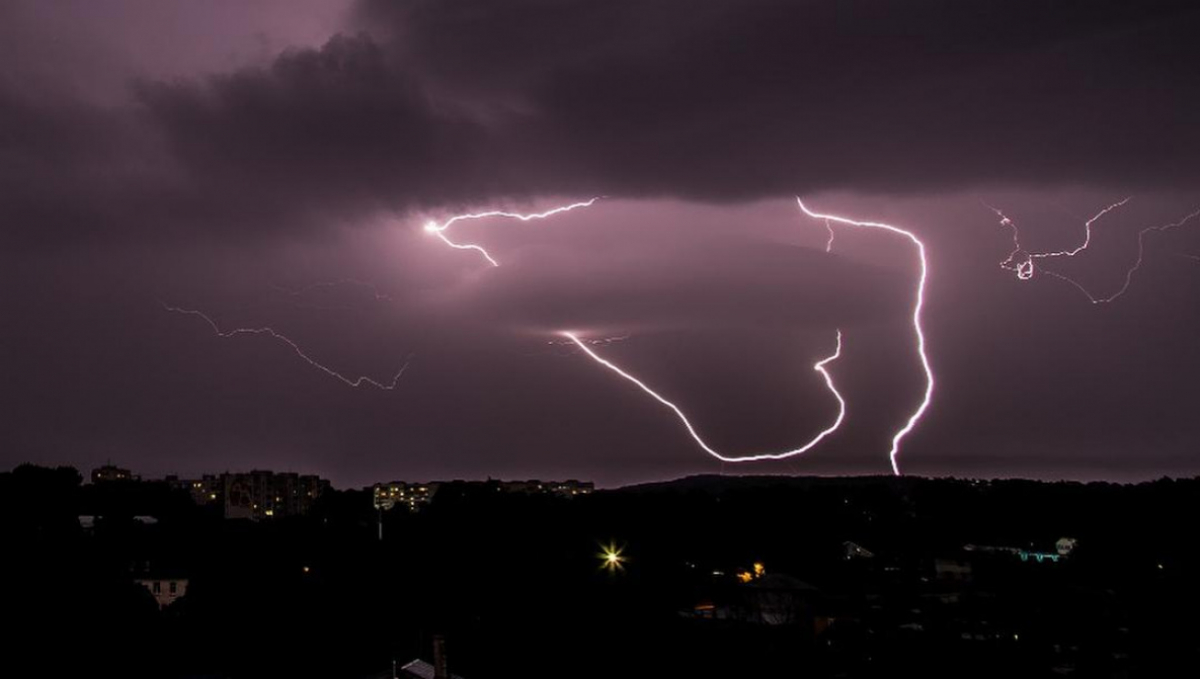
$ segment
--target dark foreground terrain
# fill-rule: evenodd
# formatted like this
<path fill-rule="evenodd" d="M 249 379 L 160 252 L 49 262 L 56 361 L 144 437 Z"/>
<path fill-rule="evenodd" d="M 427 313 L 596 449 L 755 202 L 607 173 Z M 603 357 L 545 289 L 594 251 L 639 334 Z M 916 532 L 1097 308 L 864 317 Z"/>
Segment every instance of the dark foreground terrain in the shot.
<path fill-rule="evenodd" d="M 428 506 L 415 513 L 400 507 L 382 513 L 383 541 L 369 491 L 330 491 L 308 515 L 268 521 L 227 520 L 182 493 L 154 483 L 83 485 L 76 470 L 24 466 L 0 475 L 0 579 L 6 628 L 0 675 L 11 677 L 391 677 L 392 660 L 431 659 L 431 638 L 444 635 L 450 671 L 467 679 L 543 677 L 627 677 L 1174 676 L 1200 659 L 1197 516 L 1200 508 L 1200 480 L 1167 480 L 1137 485 L 873 478 L 698 478 L 569 498 L 501 492 L 490 484 L 444 484 Z M 149 574 L 187 580 L 186 593 L 161 610 L 143 580 Z M 602 555 L 608 545 L 620 551 L 620 563 L 607 569 Z"/>

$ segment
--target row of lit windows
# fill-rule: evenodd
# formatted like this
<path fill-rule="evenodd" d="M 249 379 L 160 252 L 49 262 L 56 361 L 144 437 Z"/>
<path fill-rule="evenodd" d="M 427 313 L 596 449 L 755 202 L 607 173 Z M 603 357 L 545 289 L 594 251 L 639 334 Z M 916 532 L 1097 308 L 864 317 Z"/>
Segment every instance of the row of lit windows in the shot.
<path fill-rule="evenodd" d="M 175 580 L 168 583 L 168 591 L 171 596 L 176 596 L 178 592 L 178 584 Z M 162 592 L 162 581 L 154 581 L 152 584 L 152 593 L 159 596 Z"/>

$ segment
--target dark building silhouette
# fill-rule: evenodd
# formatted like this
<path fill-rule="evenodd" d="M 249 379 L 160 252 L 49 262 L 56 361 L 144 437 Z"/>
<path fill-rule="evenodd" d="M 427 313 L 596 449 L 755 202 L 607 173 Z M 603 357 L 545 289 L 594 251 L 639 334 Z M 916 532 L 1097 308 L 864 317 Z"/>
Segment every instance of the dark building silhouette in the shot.
<path fill-rule="evenodd" d="M 91 475 L 91 479 L 92 483 L 101 483 L 119 481 L 123 481 L 140 480 L 140 477 L 135 477 L 129 469 L 122 468 L 109 464 L 107 464 L 92 470 Z"/>
<path fill-rule="evenodd" d="M 247 473 L 226 473 L 221 475 L 222 493 L 224 500 L 224 514 L 226 518 L 243 518 L 258 520 L 307 514 L 315 501 L 330 489 L 329 482 L 314 475 L 301 475 L 294 473 L 279 473 L 263 470 L 255 470 Z"/>

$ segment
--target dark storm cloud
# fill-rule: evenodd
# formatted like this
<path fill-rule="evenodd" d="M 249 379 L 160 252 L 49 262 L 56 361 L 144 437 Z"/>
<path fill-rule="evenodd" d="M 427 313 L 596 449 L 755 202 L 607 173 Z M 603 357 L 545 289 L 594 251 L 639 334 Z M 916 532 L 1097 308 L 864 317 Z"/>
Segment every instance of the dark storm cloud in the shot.
<path fill-rule="evenodd" d="M 0 93 L 7 133 L 0 152 L 53 169 L 3 177 L 3 193 L 37 197 L 5 201 L 5 220 L 21 222 L 50 202 L 64 214 L 41 216 L 86 230 L 170 231 L 166 224 L 245 233 L 353 221 L 375 211 L 477 203 L 504 197 L 558 194 L 738 200 L 839 188 L 891 192 L 932 192 L 986 184 L 1178 186 L 1195 182 L 1200 133 L 1193 123 L 1200 95 L 1193 64 L 1200 63 L 1200 11 L 1190 2 L 734 2 L 522 0 L 362 1 L 355 26 L 318 48 L 290 48 L 268 65 L 191 79 L 141 80 L 134 113 L 63 104 L 36 121 L 24 116 L 19 93 Z M 172 178 L 93 171 L 99 153 L 114 167 L 145 163 L 149 147 Z M 122 115 L 145 139 L 113 142 L 103 120 Z M 124 192 L 140 217 L 107 215 L 107 203 Z"/>
<path fill-rule="evenodd" d="M 549 156 L 545 162 L 588 184 L 588 190 L 729 199 L 846 186 L 887 190 L 935 190 L 983 182 L 1130 182 L 1185 181 L 1196 176 L 1190 158 L 1200 139 L 1188 121 L 1200 97 L 1191 67 L 1200 54 L 1190 37 L 1199 23 L 1194 3 L 1034 2 L 726 2 L 697 4 L 688 2 L 393 2 L 369 0 L 363 12 L 375 22 L 385 16 L 399 29 L 398 49 L 435 79 L 467 97 L 476 90 L 517 99 L 528 112 L 528 123 L 515 136 Z"/>
<path fill-rule="evenodd" d="M 733 200 L 833 188 L 932 191 L 983 183 L 1163 184 L 1193 181 L 1200 134 L 1191 123 L 1200 95 L 1192 67 L 1200 58 L 1193 36 L 1200 22 L 1194 3 L 998 2 L 715 2 L 589 2 L 544 0 L 420 2 L 369 0 L 360 5 L 361 25 L 375 37 L 341 38 L 318 51 L 284 55 L 270 71 L 241 74 L 197 88 L 161 87 L 145 100 L 178 144 L 210 148 L 199 167 L 217 169 L 223 162 L 321 187 L 331 193 L 375 196 L 381 203 L 468 201 L 517 192 L 686 197 L 705 200 Z"/>
<path fill-rule="evenodd" d="M 511 135 L 547 166 L 582 184 L 582 192 L 683 195 L 703 199 L 731 199 L 850 186 L 858 190 L 933 190 L 989 182 L 1150 183 L 1193 180 L 1200 136 L 1190 122 L 1200 97 L 1192 66 L 1200 55 L 1192 36 L 1200 22 L 1194 3 L 1180 2 L 856 2 L 547 2 L 396 2 L 368 0 L 362 5 L 369 26 L 384 21 L 397 28 L 396 50 L 443 88 L 486 106 L 490 97 L 519 109 Z"/>
<path fill-rule="evenodd" d="M 394 65 L 382 47 L 366 37 L 337 36 L 319 50 L 299 50 L 283 54 L 266 70 L 247 70 L 197 83 L 152 83 L 141 86 L 141 99 L 167 133 L 173 149 L 191 174 L 196 190 L 206 195 L 220 196 L 224 204 L 211 206 L 215 216 L 314 214 L 324 218 L 381 209 L 405 210 L 417 202 L 432 205 L 456 196 L 471 163 L 487 155 L 488 140 L 479 125 L 437 109 L 414 77 Z"/>
<path fill-rule="evenodd" d="M 35 239 L 53 242 L 65 235 L 75 236 L 92 232 L 112 232 L 122 220 L 139 219 L 139 207 L 148 188 L 159 183 L 150 169 L 158 162 L 144 135 L 136 130 L 127 116 L 99 109 L 87 103 L 54 94 L 29 95 L 0 89 L 0 188 L 0 216 L 6 224 L 1 236 L 5 241 Z"/>

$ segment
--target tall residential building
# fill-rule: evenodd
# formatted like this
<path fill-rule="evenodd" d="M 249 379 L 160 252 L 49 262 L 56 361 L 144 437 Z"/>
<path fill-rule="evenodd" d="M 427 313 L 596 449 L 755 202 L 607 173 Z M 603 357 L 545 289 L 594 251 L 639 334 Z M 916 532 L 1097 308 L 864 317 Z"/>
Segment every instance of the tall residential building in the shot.
<path fill-rule="evenodd" d="M 116 481 L 123 481 L 140 480 L 140 477 L 135 477 L 129 469 L 121 468 L 110 464 L 106 464 L 91 471 L 91 479 L 92 483 L 102 483 Z"/>
<path fill-rule="evenodd" d="M 306 514 L 318 498 L 331 488 L 329 482 L 314 475 L 301 475 L 294 473 L 279 473 L 263 470 L 256 470 L 246 473 L 226 473 L 221 475 L 222 489 L 226 518 L 244 518 L 258 520 Z"/>
<path fill-rule="evenodd" d="M 440 484 L 436 482 L 426 483 L 411 483 L 400 481 L 394 481 L 390 483 L 378 483 L 373 486 L 372 491 L 374 506 L 378 509 L 390 509 L 396 505 L 400 505 L 411 511 L 416 511 L 429 503 L 437 491 Z"/>

